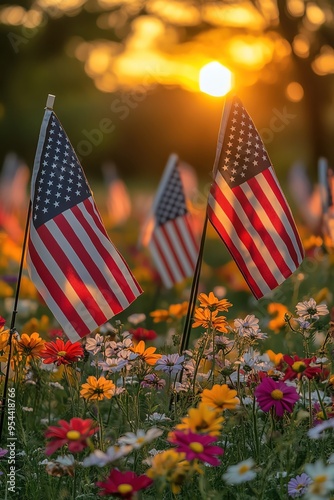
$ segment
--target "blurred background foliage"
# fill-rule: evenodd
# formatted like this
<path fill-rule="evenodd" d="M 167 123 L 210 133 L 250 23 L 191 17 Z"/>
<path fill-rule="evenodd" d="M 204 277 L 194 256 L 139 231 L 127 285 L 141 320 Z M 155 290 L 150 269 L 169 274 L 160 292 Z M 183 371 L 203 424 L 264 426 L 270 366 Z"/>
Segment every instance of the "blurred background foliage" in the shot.
<path fill-rule="evenodd" d="M 205 182 L 209 180 L 214 158 L 223 100 L 200 92 L 198 81 L 200 68 L 214 59 L 229 68 L 233 75 L 233 88 L 243 101 L 262 136 L 279 177 L 283 179 L 292 163 L 299 159 L 306 164 L 311 176 L 316 177 L 316 163 L 319 156 L 325 156 L 333 163 L 334 143 L 332 139 L 334 115 L 333 93 L 334 53 L 334 9 L 332 0 L 183 1 L 153 0 L 15 0 L 9 4 L 0 2 L 0 44 L 1 48 L 0 103 L 0 165 L 8 150 L 16 151 L 32 167 L 43 111 L 48 93 L 56 94 L 55 110 L 70 138 L 89 177 L 101 178 L 101 163 L 107 160 L 114 160 L 123 178 L 158 181 L 169 154 L 175 152 L 194 167 Z"/>

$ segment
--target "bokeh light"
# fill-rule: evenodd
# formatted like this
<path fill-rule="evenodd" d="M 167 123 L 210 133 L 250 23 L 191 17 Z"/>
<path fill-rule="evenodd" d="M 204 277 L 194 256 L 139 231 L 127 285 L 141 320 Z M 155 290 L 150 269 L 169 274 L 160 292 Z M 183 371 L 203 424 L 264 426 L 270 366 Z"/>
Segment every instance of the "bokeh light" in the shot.
<path fill-rule="evenodd" d="M 201 68 L 199 76 L 199 85 L 201 91 L 208 94 L 212 96 L 219 97 L 223 96 L 228 93 L 231 89 L 232 85 L 232 74 L 230 70 L 218 62 L 214 61 L 207 64 Z"/>

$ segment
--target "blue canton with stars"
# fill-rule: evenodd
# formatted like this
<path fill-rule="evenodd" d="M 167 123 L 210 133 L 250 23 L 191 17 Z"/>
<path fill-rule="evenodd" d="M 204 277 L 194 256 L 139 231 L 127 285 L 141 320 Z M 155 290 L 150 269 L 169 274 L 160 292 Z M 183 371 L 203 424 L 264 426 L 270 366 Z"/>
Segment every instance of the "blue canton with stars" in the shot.
<path fill-rule="evenodd" d="M 172 175 L 169 177 L 168 182 L 160 199 L 157 207 L 155 211 L 156 221 L 157 225 L 162 225 L 169 221 L 181 216 L 187 214 L 187 208 L 180 175 L 176 166 L 173 170 Z"/>
<path fill-rule="evenodd" d="M 39 170 L 36 178 L 35 193 L 33 204 L 33 218 L 34 226 L 37 228 L 66 210 L 75 206 L 89 197 L 91 193 L 81 166 L 71 145 L 66 134 L 54 113 L 52 113 L 47 127 L 45 140 L 41 157 Z"/>
<path fill-rule="evenodd" d="M 258 133 L 252 120 L 238 98 L 234 97 L 232 106 L 227 123 L 226 128 L 219 165 L 220 172 L 229 186 L 232 188 L 239 185 L 253 177 L 271 166 L 271 163 L 260 136 Z"/>

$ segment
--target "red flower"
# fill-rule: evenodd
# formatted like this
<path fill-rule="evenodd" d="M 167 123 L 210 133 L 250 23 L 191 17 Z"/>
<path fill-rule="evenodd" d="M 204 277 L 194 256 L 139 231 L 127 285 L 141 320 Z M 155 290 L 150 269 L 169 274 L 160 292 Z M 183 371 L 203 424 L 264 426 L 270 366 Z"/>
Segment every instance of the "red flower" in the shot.
<path fill-rule="evenodd" d="M 1 315 L 0 317 L 0 328 L 1 328 L 5 325 L 6 321 Z"/>
<path fill-rule="evenodd" d="M 90 419 L 83 419 L 75 417 L 68 422 L 64 420 L 59 420 L 57 424 L 61 427 L 51 426 L 45 431 L 45 437 L 51 439 L 46 448 L 46 454 L 50 455 L 63 446 L 67 444 L 70 452 L 74 453 L 82 451 L 86 447 L 88 446 L 88 438 L 98 431 L 98 427 L 94 427 L 94 422 Z"/>
<path fill-rule="evenodd" d="M 108 478 L 104 481 L 95 483 L 99 487 L 104 489 L 98 493 L 102 496 L 109 495 L 114 495 L 114 496 L 129 500 L 133 498 L 135 492 L 148 487 L 153 483 L 152 479 L 145 475 L 137 476 L 133 471 L 122 472 L 117 469 L 113 469 L 110 473 Z"/>
<path fill-rule="evenodd" d="M 180 453 L 185 453 L 186 457 L 186 460 L 190 461 L 196 459 L 211 464 L 212 466 L 216 466 L 220 465 L 220 460 L 214 455 L 222 455 L 225 451 L 220 447 L 210 445 L 217 440 L 216 436 L 197 434 L 190 431 L 184 432 L 174 430 L 169 437 L 169 441 L 177 446 L 176 451 Z"/>
<path fill-rule="evenodd" d="M 54 363 L 58 366 L 62 364 L 70 364 L 76 362 L 79 358 L 83 357 L 84 353 L 83 349 L 79 342 L 71 343 L 73 342 L 67 341 L 65 345 L 64 340 L 58 339 L 54 342 L 47 342 L 44 347 L 44 350 L 40 353 L 40 357 L 44 358 L 43 364 L 49 364 Z"/>
<path fill-rule="evenodd" d="M 129 330 L 132 335 L 133 339 L 137 342 L 138 342 L 142 340 L 144 341 L 153 340 L 157 337 L 157 333 L 153 330 L 148 330 L 144 328 L 140 327 L 136 328 L 138 329 L 131 329 Z"/>
<path fill-rule="evenodd" d="M 266 377 L 258 386 L 255 391 L 256 398 L 260 407 L 264 412 L 268 412 L 274 406 L 277 416 L 283 417 L 284 411 L 292 412 L 294 404 L 299 400 L 299 396 L 295 388 L 288 386 L 282 381 L 275 381 L 269 377 Z"/>
<path fill-rule="evenodd" d="M 322 369 L 318 366 L 310 366 L 310 364 L 316 360 L 316 357 L 308 358 L 299 358 L 296 354 L 292 357 L 284 354 L 283 359 L 288 366 L 285 372 L 284 380 L 292 380 L 296 378 L 300 379 L 304 376 L 311 379 L 322 373 Z"/>

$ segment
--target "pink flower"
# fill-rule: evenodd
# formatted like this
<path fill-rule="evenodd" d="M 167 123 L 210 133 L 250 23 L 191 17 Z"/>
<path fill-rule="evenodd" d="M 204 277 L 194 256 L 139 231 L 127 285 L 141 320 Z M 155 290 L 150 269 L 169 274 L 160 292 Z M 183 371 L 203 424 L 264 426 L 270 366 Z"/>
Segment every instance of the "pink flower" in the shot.
<path fill-rule="evenodd" d="M 136 492 L 149 486 L 153 483 L 152 479 L 145 475 L 137 476 L 133 471 L 122 472 L 117 469 L 113 469 L 110 473 L 108 478 L 102 482 L 97 482 L 96 485 L 103 489 L 98 494 L 102 496 L 107 495 L 112 495 L 121 498 L 129 500 L 133 498 Z"/>
<path fill-rule="evenodd" d="M 255 394 L 258 404 L 263 411 L 268 412 L 273 406 L 277 416 L 282 417 L 285 411 L 292 412 L 294 404 L 299 400 L 299 396 L 295 388 L 287 385 L 281 381 L 275 381 L 269 377 L 265 377 L 256 389 Z"/>
<path fill-rule="evenodd" d="M 225 452 L 220 446 L 211 446 L 211 444 L 217 440 L 216 436 L 196 434 L 190 431 L 185 432 L 179 431 L 174 431 L 170 434 L 169 441 L 177 446 L 176 451 L 180 453 L 185 453 L 186 457 L 186 460 L 190 461 L 196 459 L 208 463 L 213 466 L 217 466 L 220 465 L 220 460 L 214 455 L 221 455 Z"/>

